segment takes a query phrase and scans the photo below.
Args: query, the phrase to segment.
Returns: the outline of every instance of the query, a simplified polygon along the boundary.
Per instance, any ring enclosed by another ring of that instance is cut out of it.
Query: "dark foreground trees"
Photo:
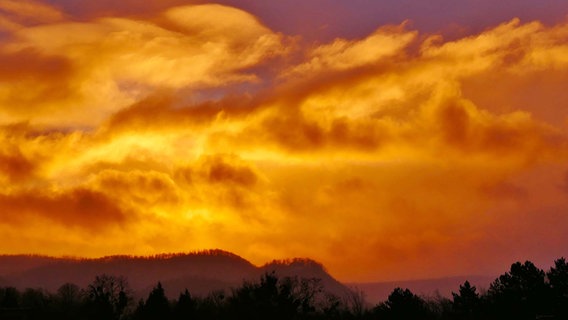
[[[258,283],[244,283],[242,287],[236,289],[227,301],[227,318],[234,319],[272,319],[279,320],[304,318],[316,312],[316,295],[323,290],[316,279],[301,279],[286,277],[288,278],[280,279],[273,273],[263,275]]]
[[[466,320],[473,319],[478,319],[481,315],[481,299],[477,291],[476,287],[471,285],[467,280],[463,285],[460,285],[459,289],[459,293],[452,293],[453,298],[452,305],[452,317],[458,319],[462,319]]]
[[[555,265],[550,270],[547,274],[548,281],[550,286],[551,294],[552,313],[558,316],[558,318],[564,319],[568,319],[568,265],[565,259],[562,258],[555,261]]]
[[[554,266],[546,273],[530,262],[512,264],[510,270],[497,278],[486,293],[480,294],[476,287],[466,281],[448,298],[427,299],[419,296],[407,289],[397,288],[390,294],[387,300],[375,306],[366,305],[360,294],[347,295],[343,298],[326,293],[317,279],[280,278],[274,273],[266,273],[257,281],[247,281],[229,293],[218,291],[204,297],[193,297],[188,289],[180,293],[177,299],[167,299],[166,289],[158,282],[147,297],[136,302],[125,278],[117,276],[98,275],[88,287],[82,289],[73,284],[64,284],[53,294],[40,289],[26,289],[21,291],[13,287],[0,288],[0,320],[23,319],[71,319],[132,320],[247,319],[299,320],[304,319],[358,319],[367,320],[380,319],[384,320],[405,319],[423,320],[530,319],[568,319],[568,265],[563,257],[555,261]]]
[[[100,319],[117,320],[122,318],[127,306],[128,306],[130,298],[127,280],[121,276],[118,277],[104,274],[103,275],[97,276],[93,282],[87,289],[87,296],[85,306],[88,310],[86,313],[90,319]]]
[[[519,262],[515,263],[511,266],[510,271],[502,275],[491,284],[487,297],[491,305],[491,313],[494,318],[503,318],[510,317],[516,319],[534,319],[538,316],[551,315],[552,311],[550,305],[552,297],[549,284],[545,280],[545,273],[536,267],[533,263],[526,261],[523,265]]]
[[[374,308],[373,313],[374,318],[387,320],[408,319],[422,320],[435,319],[434,313],[429,309],[426,301],[413,293],[407,289],[395,288],[393,292],[389,295],[387,300]]]

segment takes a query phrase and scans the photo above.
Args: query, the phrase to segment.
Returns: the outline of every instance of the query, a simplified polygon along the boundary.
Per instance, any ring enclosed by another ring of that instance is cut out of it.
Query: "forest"
[[[546,272],[538,268],[530,261],[513,263],[508,271],[496,278],[486,290],[481,291],[467,281],[458,287],[451,297],[423,297],[403,288],[395,288],[386,300],[376,305],[367,305],[362,292],[354,290],[342,297],[326,293],[319,280],[293,277],[280,277],[274,272],[265,273],[256,281],[246,281],[229,292],[217,291],[203,297],[192,296],[190,287],[180,293],[178,299],[168,299],[161,283],[157,283],[146,298],[135,299],[135,293],[129,288],[127,279],[119,275],[98,275],[85,289],[70,283],[63,284],[56,292],[47,292],[43,289],[29,288],[22,290],[12,287],[0,287],[0,320],[21,319],[29,320],[42,319],[128,320],[237,319],[382,319],[386,320],[403,319],[427,320],[460,319],[568,319],[568,265],[564,257],[555,261],[553,266]]]

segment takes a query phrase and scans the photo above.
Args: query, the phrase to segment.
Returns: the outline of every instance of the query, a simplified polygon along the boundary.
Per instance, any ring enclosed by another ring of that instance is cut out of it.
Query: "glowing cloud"
[[[13,70],[15,65],[25,65],[25,70],[18,70],[18,79],[13,79],[0,90],[0,102],[10,107],[2,108],[1,114],[6,121],[31,121],[42,124],[57,125],[63,121],[72,126],[88,126],[97,125],[111,114],[137,101],[158,88],[181,89],[192,89],[226,85],[237,82],[256,81],[256,77],[242,70],[256,65],[265,59],[282,54],[281,37],[262,26],[256,19],[237,9],[211,5],[172,8],[160,16],[160,25],[151,22],[120,18],[104,18],[91,22],[63,22],[23,28],[14,33],[14,41],[6,43],[0,47],[0,63],[6,66],[8,72],[2,72],[3,77],[16,76]],[[210,18],[197,20],[196,16]],[[230,28],[240,32],[227,32]]]
[[[235,252],[258,263],[275,258],[306,255],[321,261],[342,280],[394,279],[502,271],[511,260],[528,258],[548,262],[564,253],[567,243],[566,162],[568,158],[564,85],[568,77],[568,23],[548,27],[538,22],[522,23],[516,19],[473,35],[447,42],[438,34],[422,34],[405,24],[382,27],[362,39],[336,39],[328,43],[309,43],[269,29],[256,17],[239,9],[218,5],[175,6],[146,17],[112,16],[73,20],[72,15],[38,2],[0,1],[2,31],[8,34],[0,44],[0,228],[2,253],[29,252],[72,255],[147,254],[218,247]]]

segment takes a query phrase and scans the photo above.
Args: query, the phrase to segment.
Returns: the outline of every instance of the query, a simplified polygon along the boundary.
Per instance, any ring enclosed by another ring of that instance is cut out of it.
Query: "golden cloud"
[[[62,22],[23,28],[15,32],[13,41],[3,44],[0,48],[0,63],[7,66],[1,74],[0,79],[15,76],[10,70],[15,65],[25,65],[33,74],[18,73],[18,79],[5,84],[0,92],[0,102],[11,107],[2,109],[4,122],[25,120],[48,125],[52,124],[51,116],[55,116],[54,124],[61,124],[62,118],[71,126],[89,126],[96,125],[113,113],[160,88],[189,89],[226,85],[232,83],[256,81],[256,76],[243,70],[272,57],[285,54],[281,42],[282,36],[274,33],[264,27],[253,17],[237,9],[211,5],[175,7],[164,13],[160,25],[149,21],[113,17],[103,18],[90,22]],[[51,81],[37,78],[49,77]],[[226,32],[230,29],[239,31]],[[205,19],[195,17],[210,17]]]
[[[62,192],[55,191],[48,193],[37,193],[26,192],[11,194],[0,194],[0,205],[3,224],[10,224],[14,223],[25,224],[28,219],[37,219],[49,222],[50,221],[69,227],[80,227],[82,231],[95,231],[108,225],[121,224],[126,220],[126,214],[103,194],[84,189],[75,189]]]
[[[364,39],[349,41],[345,39],[337,39],[331,43],[322,45],[315,48],[309,52],[308,58],[309,62],[295,66],[289,71],[285,74],[290,74],[302,76],[312,76],[324,72],[351,69],[359,67],[368,67],[379,63],[388,59],[398,59],[404,57],[403,49],[416,39],[417,32],[405,30],[406,22],[398,26],[390,26],[379,28],[372,34]]]
[[[9,30],[15,30],[25,25],[57,22],[64,18],[64,14],[55,8],[37,1],[23,0],[19,1],[15,0],[2,0],[0,3],[0,21],[4,21],[4,23],[0,23],[0,31],[3,27]]]
[[[306,45],[266,28],[257,18],[241,10],[217,5],[177,6],[143,18],[113,16],[78,22],[57,14],[11,30],[11,38],[0,45],[0,193],[1,231],[7,239],[0,247],[1,252],[39,251],[43,253],[100,255],[118,253],[142,254],[219,247],[236,252],[259,263],[275,258],[306,256],[317,258],[342,280],[444,276],[449,272],[474,273],[472,259],[509,262],[516,258],[511,241],[532,226],[551,229],[530,236],[556,253],[568,239],[562,232],[568,222],[559,213],[566,208],[563,165],[568,155],[562,84],[568,79],[567,58],[568,23],[548,27],[536,22],[521,24],[517,19],[474,35],[452,41],[408,29],[408,25],[382,27],[363,39],[336,39],[330,43]],[[3,10],[10,19],[29,14],[25,9]],[[523,243],[528,255],[538,252],[535,244]],[[517,98],[530,93],[532,104]],[[85,231],[94,238],[85,242]],[[291,53],[285,60],[272,59]]]

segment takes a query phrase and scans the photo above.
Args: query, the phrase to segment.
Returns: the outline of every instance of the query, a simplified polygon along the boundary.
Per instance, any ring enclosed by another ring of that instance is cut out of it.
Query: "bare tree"
[[[107,317],[112,317],[112,319],[120,319],[130,300],[128,285],[126,278],[122,276],[115,276],[103,274],[96,277],[92,284],[89,285],[87,292],[88,298],[94,308],[92,313]]]

